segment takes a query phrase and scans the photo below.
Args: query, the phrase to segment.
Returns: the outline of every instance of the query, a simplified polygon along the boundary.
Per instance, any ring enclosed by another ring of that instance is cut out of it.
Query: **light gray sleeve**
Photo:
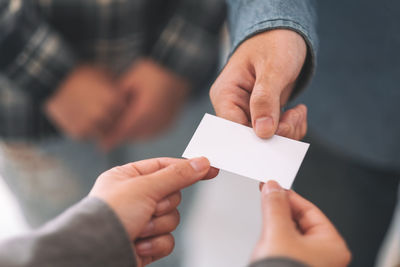
[[[300,34],[304,39],[308,47],[308,52],[305,64],[302,72],[297,83],[296,93],[298,92],[308,84],[314,74],[316,66],[316,59],[318,48],[318,41],[316,28],[317,22],[316,5],[314,0],[227,0],[228,6],[228,18],[230,35],[231,35],[232,53],[236,50],[239,45],[246,40],[256,34],[269,30],[282,28],[292,30]]]
[[[5,241],[0,243],[0,266],[15,267],[29,266],[30,267],[68,267],[72,266],[76,267],[107,266],[121,267],[136,266],[135,259],[130,241],[121,223],[109,206],[101,200],[96,198],[87,198],[69,209],[58,217],[41,228],[25,235]]]
[[[267,258],[256,262],[250,265],[249,267],[309,267],[309,266],[302,263],[288,258],[277,257],[275,258]]]

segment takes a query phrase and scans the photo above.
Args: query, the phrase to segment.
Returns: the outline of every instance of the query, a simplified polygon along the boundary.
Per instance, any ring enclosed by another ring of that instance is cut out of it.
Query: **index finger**
[[[248,113],[246,112],[244,108],[234,103],[224,100],[224,102],[217,104],[213,105],[217,116],[246,126],[251,126],[251,122],[250,122]]]
[[[294,220],[298,223],[301,231],[306,235],[310,234],[314,234],[322,232],[328,233],[329,232],[333,232],[337,233],[337,230],[331,222],[321,210],[312,203],[291,190],[288,195],[290,203],[292,210]]]
[[[164,157],[162,158],[155,158],[143,160],[126,164],[122,166],[123,169],[130,170],[132,171],[132,175],[145,175],[150,174],[167,167],[170,165],[178,163],[183,161],[186,159],[170,158]]]
[[[131,163],[126,164],[121,167],[124,169],[129,171],[128,175],[136,176],[141,175],[147,175],[155,172],[165,168],[173,164],[176,164],[183,161],[185,161],[188,159],[171,158],[165,157],[160,158],[156,158],[143,160]],[[218,175],[218,169],[214,168],[210,168],[209,172],[207,174],[204,178],[204,180],[211,179]]]

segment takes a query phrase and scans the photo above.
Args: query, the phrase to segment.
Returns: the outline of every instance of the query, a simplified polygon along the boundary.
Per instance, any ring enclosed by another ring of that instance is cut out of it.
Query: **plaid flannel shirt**
[[[57,132],[47,120],[42,111],[42,102],[55,91],[60,83],[79,62],[91,62],[105,65],[117,74],[125,70],[136,59],[143,56],[150,57],[177,74],[186,78],[195,86],[201,84],[212,76],[217,63],[218,36],[225,17],[225,5],[223,0],[0,0],[0,137],[31,139],[45,137]]]

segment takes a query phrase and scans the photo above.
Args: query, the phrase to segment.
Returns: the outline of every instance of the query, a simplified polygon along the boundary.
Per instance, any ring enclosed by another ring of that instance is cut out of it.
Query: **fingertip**
[[[262,193],[265,195],[268,195],[275,192],[283,192],[284,190],[280,185],[279,183],[273,180],[269,180],[263,187],[262,189]]]
[[[262,117],[255,120],[254,126],[256,134],[261,138],[269,138],[273,136],[275,132],[275,127],[273,118],[269,116],[264,116],[266,117]]]
[[[212,167],[211,167],[203,180],[207,180],[215,178],[219,173],[219,169]]]
[[[260,182],[259,185],[259,189],[261,193],[262,191],[262,190],[265,184],[264,182]]]
[[[190,164],[195,171],[198,172],[202,172],[209,169],[210,168],[210,164],[209,160],[205,157],[197,157],[199,158],[194,158],[189,160]]]

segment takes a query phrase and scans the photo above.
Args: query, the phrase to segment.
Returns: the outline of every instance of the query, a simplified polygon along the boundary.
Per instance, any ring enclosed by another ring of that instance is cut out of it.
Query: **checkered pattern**
[[[10,108],[7,98],[0,99],[0,135],[4,137],[17,135],[25,138],[42,137],[54,132],[41,111],[41,104],[57,87],[64,78],[78,63],[84,61],[107,66],[117,75],[122,72],[139,57],[144,56],[151,57],[164,66],[191,81],[193,85],[197,86],[207,80],[213,72],[217,63],[217,45],[220,28],[225,18],[225,5],[223,0],[0,0],[0,75],[0,94],[14,94],[15,88],[23,92],[27,108],[22,109]],[[27,131],[13,129],[21,129],[21,123],[36,124],[26,126]],[[24,112],[23,115],[15,116],[14,112]]]

